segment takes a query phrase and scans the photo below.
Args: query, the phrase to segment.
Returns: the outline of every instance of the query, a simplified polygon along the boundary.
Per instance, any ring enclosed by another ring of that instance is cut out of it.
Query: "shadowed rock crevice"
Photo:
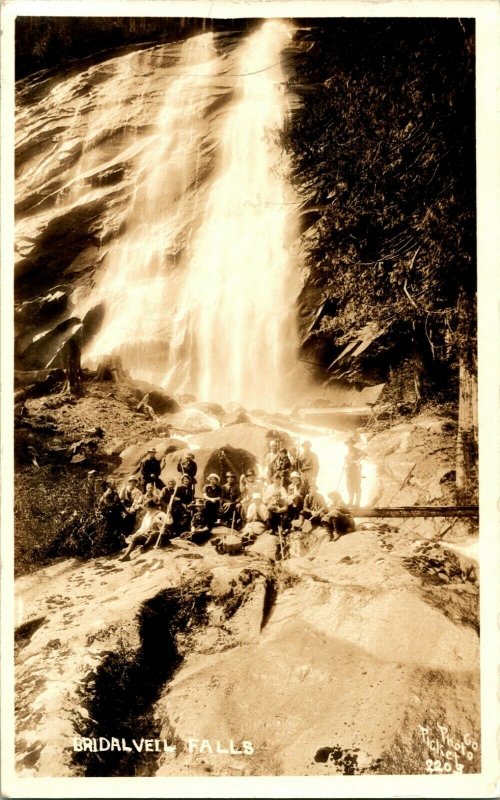
[[[122,641],[119,648],[108,654],[95,673],[90,673],[84,685],[85,703],[89,716],[84,721],[80,735],[86,737],[125,738],[130,747],[131,739],[158,738],[160,732],[154,729],[152,707],[164,686],[181,665],[183,658],[178,646],[179,635],[206,622],[206,611],[208,581],[201,579],[188,589],[184,587],[164,590],[143,604],[138,615],[139,647],[130,651]],[[74,752],[74,761],[86,777],[154,775],[158,761],[150,752],[145,755],[132,748],[132,752],[111,751],[103,758],[99,752]]]

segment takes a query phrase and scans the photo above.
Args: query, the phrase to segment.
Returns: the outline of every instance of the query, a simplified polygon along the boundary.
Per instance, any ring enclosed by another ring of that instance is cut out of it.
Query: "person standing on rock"
[[[288,456],[290,463],[290,468],[291,472],[298,472],[300,475],[301,469],[301,460],[299,456],[298,448],[295,446],[293,446],[288,449]]]
[[[281,480],[281,484],[286,489],[288,488],[290,472],[290,461],[288,457],[287,448],[283,447],[279,451],[273,465],[273,475],[278,475]]]
[[[304,487],[307,491],[310,483],[315,482],[319,471],[319,464],[317,456],[312,450],[310,441],[307,440],[302,443],[302,453],[300,458],[301,468],[300,472]]]
[[[183,475],[181,476],[188,476],[190,479],[192,485],[196,484],[197,466],[193,452],[187,452],[183,457],[179,458],[177,465],[177,471]]]
[[[348,505],[352,507],[359,507],[361,495],[361,481],[362,475],[361,460],[365,453],[355,446],[355,440],[352,438],[347,441],[347,453],[345,459],[344,466],[346,477],[346,486],[348,494]]]
[[[266,477],[268,481],[271,481],[274,473],[274,464],[278,454],[278,443],[274,440],[269,441],[269,450],[265,457],[265,461]]]
[[[218,518],[221,503],[222,489],[220,485],[220,480],[218,475],[214,473],[208,474],[207,482],[203,490],[203,498],[205,501],[205,521],[207,526],[211,528],[215,525]]]
[[[149,483],[153,483],[157,489],[163,489],[165,484],[160,478],[161,470],[161,463],[156,457],[156,452],[155,448],[151,448],[147,451],[147,455],[140,466],[140,474],[142,478],[142,483],[144,487]]]

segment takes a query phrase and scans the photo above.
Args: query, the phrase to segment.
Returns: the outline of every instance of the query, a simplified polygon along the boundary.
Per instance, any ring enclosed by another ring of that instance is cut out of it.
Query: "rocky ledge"
[[[474,576],[462,573],[459,582],[445,582],[421,569],[423,539],[384,524],[364,523],[361,530],[332,543],[323,531],[293,536],[288,560],[280,561],[275,537],[264,533],[244,555],[219,556],[209,542],[202,546],[182,541],[141,554],[126,565],[110,558],[63,561],[17,580],[17,746],[19,774],[28,776],[201,775],[301,775],[423,773],[433,754],[425,743],[421,729],[445,725],[458,743],[466,734],[478,742],[479,726],[477,587]],[[471,751],[472,760],[462,757],[464,772],[479,770],[478,754]]]

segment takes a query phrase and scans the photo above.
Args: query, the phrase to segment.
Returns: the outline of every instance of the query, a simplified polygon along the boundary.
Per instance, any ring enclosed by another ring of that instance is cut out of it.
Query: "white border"
[[[496,617],[499,607],[498,576],[499,557],[498,456],[499,434],[499,273],[497,260],[499,215],[499,146],[498,101],[500,6],[495,0],[377,0],[289,0],[283,3],[278,0],[108,0],[97,3],[88,0],[3,0],[1,11],[1,228],[1,468],[2,486],[1,505],[2,559],[1,563],[2,635],[1,668],[2,796],[13,797],[267,797],[391,797],[494,797],[500,794],[499,786],[497,669],[499,640]],[[377,776],[201,778],[19,778],[14,774],[13,677],[13,447],[12,436],[13,408],[12,390],[13,288],[13,202],[14,81],[13,33],[15,15],[146,16],[265,17],[283,16],[336,17],[476,17],[479,308],[479,389],[481,577],[481,657],[482,771],[480,775],[448,776]]]

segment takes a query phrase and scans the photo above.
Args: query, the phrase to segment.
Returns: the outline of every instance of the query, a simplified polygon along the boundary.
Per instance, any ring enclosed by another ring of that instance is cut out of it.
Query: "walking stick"
[[[281,554],[281,560],[284,560],[284,552],[282,536],[282,529],[281,522],[278,526],[278,533],[280,546]]]
[[[154,546],[153,550],[156,550],[159,545],[166,528],[167,524],[173,524],[173,518],[171,512],[172,506],[175,498],[176,490],[178,485],[175,481],[175,486],[172,492],[172,495],[169,502],[165,516],[165,519],[156,542]]]

